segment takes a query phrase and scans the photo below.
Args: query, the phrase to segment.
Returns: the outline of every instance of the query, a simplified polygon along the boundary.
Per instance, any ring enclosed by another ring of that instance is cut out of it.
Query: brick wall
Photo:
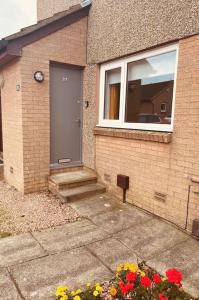
[[[191,184],[190,205],[188,225],[191,230],[192,219],[199,217],[199,185],[191,182],[190,178],[195,177],[198,181],[199,177],[199,67],[199,35],[179,41],[179,56],[176,97],[174,128],[172,136],[172,142],[168,144],[163,143],[104,136],[96,135],[96,168],[102,179],[107,185],[111,192],[122,199],[122,192],[116,185],[116,176],[120,173],[130,176],[130,188],[127,194],[127,201],[169,220],[175,222],[181,226],[185,225],[188,194],[189,185]],[[155,192],[166,194],[166,201],[164,202],[153,195]]]
[[[23,53],[21,65],[23,93],[22,91],[23,112],[24,154],[24,173],[25,193],[41,190],[47,188],[47,179],[49,174],[50,156],[50,135],[49,86],[49,60],[53,61],[84,66],[86,63],[86,45],[87,17],[81,20],[28,46],[23,49]],[[45,75],[45,81],[41,84],[37,83],[33,78],[33,75],[36,70],[42,70]]]
[[[3,146],[4,154],[4,178],[11,186],[15,186],[19,190],[23,192],[24,185],[23,154],[23,144],[22,121],[22,102],[21,81],[21,77],[20,60],[18,60],[5,67],[1,72],[1,76],[4,80],[4,85],[1,91],[2,113]]]
[[[46,18],[50,17],[56,13],[66,10],[71,6],[75,5],[80,3],[80,0],[41,0],[37,0],[37,17],[38,21]]]
[[[9,184],[13,185],[19,190],[25,193],[33,192],[46,189],[50,170],[50,118],[49,103],[50,99],[49,90],[49,71],[50,61],[85,66],[86,62],[86,46],[87,24],[87,16],[76,23],[43,38],[34,43],[23,48],[21,60],[16,63],[6,67],[4,72],[5,82],[5,86],[2,91],[3,121],[4,157],[5,177]],[[45,81],[42,83],[37,83],[34,79],[34,72],[41,69],[45,76]],[[16,93],[16,85],[21,84],[21,91]],[[13,167],[13,175],[10,171],[10,167]]]

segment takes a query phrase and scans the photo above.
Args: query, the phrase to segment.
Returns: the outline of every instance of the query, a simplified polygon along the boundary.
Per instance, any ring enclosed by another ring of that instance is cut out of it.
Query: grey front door
[[[51,166],[57,166],[76,165],[81,164],[81,142],[82,138],[81,136],[82,114],[82,69],[66,65],[52,63],[50,67],[50,144],[51,142],[50,151],[50,156]]]

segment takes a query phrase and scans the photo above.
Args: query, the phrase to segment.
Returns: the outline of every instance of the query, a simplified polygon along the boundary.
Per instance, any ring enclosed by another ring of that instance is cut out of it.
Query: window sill
[[[129,129],[131,130],[125,129],[109,128],[99,127],[95,127],[94,130],[94,135],[105,136],[120,138],[129,139],[140,140],[156,142],[168,144],[169,143],[171,143],[172,139],[172,133],[164,132],[145,131],[139,130],[135,130]]]

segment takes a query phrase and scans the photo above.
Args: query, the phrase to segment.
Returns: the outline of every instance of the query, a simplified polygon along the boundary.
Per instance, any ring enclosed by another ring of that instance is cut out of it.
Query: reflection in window
[[[167,124],[171,124],[172,105],[175,69],[176,51],[171,52],[129,63],[128,66],[127,83],[126,106],[125,121],[129,123],[148,123]]]
[[[117,68],[105,72],[105,92],[104,111],[104,119],[117,120],[119,120],[120,97],[121,77],[121,68]]]

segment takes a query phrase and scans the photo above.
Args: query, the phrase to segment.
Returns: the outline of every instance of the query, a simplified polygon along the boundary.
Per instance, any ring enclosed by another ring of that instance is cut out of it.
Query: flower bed
[[[66,286],[58,287],[55,293],[56,300],[98,300],[102,299],[107,300],[126,300],[130,299],[143,300],[191,300],[193,298],[184,292],[182,285],[182,275],[177,269],[170,269],[166,271],[166,277],[161,276],[143,263],[137,264],[126,263],[118,266],[114,278],[110,281],[101,285],[99,283],[92,285],[89,282],[83,290],[79,289],[71,292]]]

